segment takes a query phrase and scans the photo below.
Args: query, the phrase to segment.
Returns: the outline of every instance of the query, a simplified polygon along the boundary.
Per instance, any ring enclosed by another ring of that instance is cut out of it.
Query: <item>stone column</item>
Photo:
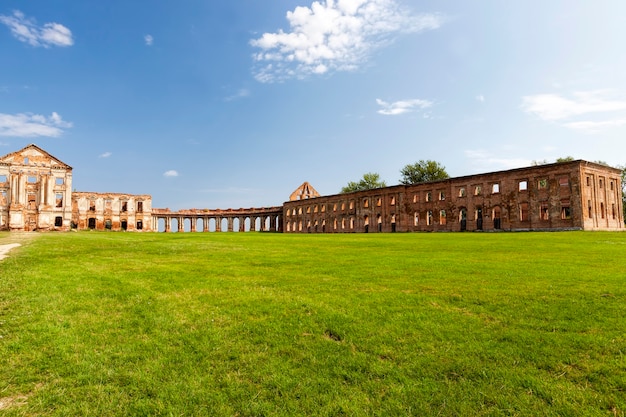
[[[221,232],[221,228],[222,218],[220,217],[216,217],[216,232]]]

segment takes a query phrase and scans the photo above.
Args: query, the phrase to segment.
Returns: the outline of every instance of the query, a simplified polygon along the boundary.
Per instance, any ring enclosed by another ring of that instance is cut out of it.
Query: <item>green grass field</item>
[[[499,416],[625,416],[626,405],[626,233],[520,233],[301,235],[254,233],[169,234],[84,232],[40,234],[25,241],[0,263],[0,416],[31,416],[210,415],[223,416],[405,416]],[[0,245],[14,241],[16,236],[0,232]]]

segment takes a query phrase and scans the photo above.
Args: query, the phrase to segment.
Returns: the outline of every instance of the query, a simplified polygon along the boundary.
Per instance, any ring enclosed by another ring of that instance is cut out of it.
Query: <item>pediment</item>
[[[34,144],[30,144],[22,149],[0,157],[0,163],[7,164],[13,166],[27,167],[32,166],[49,167],[69,169],[73,169],[71,167]]]
[[[290,196],[290,201],[294,201],[318,197],[321,195],[307,182],[304,182],[301,186],[296,189]]]

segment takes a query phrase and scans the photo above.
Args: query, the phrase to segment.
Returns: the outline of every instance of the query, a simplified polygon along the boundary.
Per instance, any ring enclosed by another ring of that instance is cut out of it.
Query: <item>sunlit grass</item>
[[[41,235],[17,248],[0,265],[0,414],[9,415],[464,415],[623,415],[626,410],[626,233],[569,233],[288,235],[257,233],[166,234],[85,232]],[[0,233],[0,245],[10,238]]]

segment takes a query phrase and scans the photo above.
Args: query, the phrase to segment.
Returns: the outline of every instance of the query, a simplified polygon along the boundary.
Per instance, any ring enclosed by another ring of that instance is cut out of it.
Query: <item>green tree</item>
[[[402,177],[399,183],[406,185],[414,184],[450,178],[444,166],[435,161],[429,160],[421,160],[415,163],[407,165],[400,170]]]
[[[567,157],[561,157],[556,159],[556,161],[557,163],[570,162],[575,160],[574,157],[570,156],[565,156]]]
[[[346,193],[386,187],[386,183],[380,179],[380,175],[377,173],[370,173],[363,174],[363,178],[357,182],[349,182],[347,186],[343,187],[341,191],[342,193]]]

